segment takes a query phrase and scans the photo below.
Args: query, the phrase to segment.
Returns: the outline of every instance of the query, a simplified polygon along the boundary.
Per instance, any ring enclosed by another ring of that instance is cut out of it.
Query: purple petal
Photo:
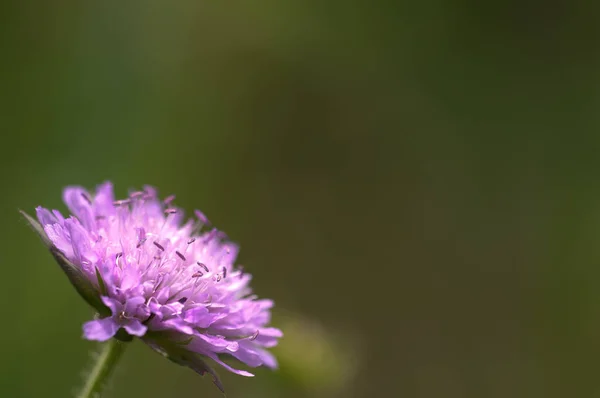
[[[167,326],[182,333],[189,335],[193,335],[194,333],[194,329],[186,322],[180,318],[172,318],[174,319],[170,319],[163,322],[163,325]]]
[[[254,345],[253,341],[246,340],[240,342],[240,349],[232,354],[230,354],[242,362],[252,367],[256,367],[264,365],[272,369],[276,369],[278,365],[276,360],[272,354],[265,350],[257,347]]]
[[[101,341],[105,341],[109,339],[114,336],[119,328],[119,326],[112,317],[105,318],[87,322],[83,326],[84,337],[89,340]]]
[[[279,338],[283,337],[283,334],[281,330],[274,328],[260,328],[259,333],[256,339],[254,340],[256,344],[266,348],[268,348],[276,346]]]
[[[206,307],[201,306],[184,312],[184,320],[189,323],[194,325],[200,328],[206,328],[210,326],[214,321],[211,315]]]
[[[233,373],[247,377],[252,377],[255,375],[251,373],[243,370],[240,370],[233,368],[225,363],[221,360],[220,360],[216,354],[212,353],[205,353],[203,354],[209,357],[229,371]]]
[[[36,209],[36,213],[38,220],[42,226],[55,224],[59,222],[58,221],[55,216],[55,215],[50,212],[50,211],[46,209],[41,207],[37,207]]]
[[[96,215],[100,215],[105,217],[111,215],[115,214],[114,201],[115,201],[114,196],[112,183],[106,182],[97,187],[96,194],[93,201],[93,207]]]
[[[124,307],[122,303],[119,301],[115,299],[106,296],[102,296],[101,298],[104,304],[110,309],[111,309],[113,315],[117,315],[122,312]]]
[[[138,269],[134,266],[127,266],[123,271],[122,277],[121,286],[120,286],[122,290],[127,290],[131,289],[136,286],[140,285],[141,281]]]
[[[126,331],[131,335],[138,336],[142,336],[146,333],[147,329],[148,328],[139,321],[140,320],[134,319],[129,319],[123,326]]]
[[[98,259],[98,257],[91,247],[92,242],[88,233],[77,221],[76,219],[70,218],[65,221],[65,226],[71,238],[71,243],[73,248],[74,260],[80,265],[82,269],[90,273],[95,274],[95,270],[93,269],[92,265],[96,263]]]
[[[240,348],[235,352],[234,351],[231,355],[247,365],[253,367],[257,367],[263,364],[262,358],[260,356],[253,346],[252,342],[248,341],[241,341],[239,344]]]
[[[87,230],[91,231],[95,230],[96,226],[95,218],[89,193],[81,187],[67,187],[63,193],[63,200],[67,205],[72,214],[76,216]]]
[[[57,249],[59,249],[68,259],[73,260],[75,256],[74,255],[73,248],[70,237],[65,227],[58,224],[54,224],[52,225],[48,224],[43,228],[47,236]]]
[[[262,349],[257,349],[257,351],[262,361],[262,364],[272,369],[277,369],[278,367],[278,363],[275,357],[271,353],[266,350]]]
[[[188,346],[192,351],[197,352],[202,352],[207,351],[223,353],[224,352],[233,352],[237,351],[239,347],[239,343],[236,341],[227,341],[224,337],[220,336],[216,336],[203,334],[196,334],[197,338],[192,341]]]
[[[127,301],[125,305],[125,312],[128,314],[132,314],[136,311],[139,306],[145,303],[145,298],[141,296],[136,296],[138,297],[132,297],[127,299]]]

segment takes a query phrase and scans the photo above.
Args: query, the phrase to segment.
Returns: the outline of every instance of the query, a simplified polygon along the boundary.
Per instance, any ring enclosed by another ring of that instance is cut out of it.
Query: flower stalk
[[[95,360],[93,367],[88,375],[84,385],[82,389],[77,396],[77,398],[92,398],[99,397],[107,383],[125,349],[126,344],[118,340],[113,338],[101,344],[101,349]]]

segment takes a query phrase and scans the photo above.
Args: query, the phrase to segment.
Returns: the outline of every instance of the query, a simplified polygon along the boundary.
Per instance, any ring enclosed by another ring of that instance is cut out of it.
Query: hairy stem
[[[124,343],[114,338],[112,338],[103,344],[92,369],[88,375],[84,385],[82,389],[77,396],[77,398],[94,398],[99,397],[119,359],[124,351],[126,343]]]

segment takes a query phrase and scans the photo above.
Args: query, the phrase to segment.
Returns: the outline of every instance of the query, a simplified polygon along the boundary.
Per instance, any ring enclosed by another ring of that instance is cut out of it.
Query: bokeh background
[[[274,322],[287,333],[276,352],[282,364],[279,372],[261,371],[252,380],[221,372],[229,397],[600,397],[600,143],[599,14],[595,2],[434,0],[416,1],[155,1],[6,1],[0,4],[0,166],[2,226],[0,230],[1,300],[0,397],[68,397],[79,384],[94,344],[81,339],[81,324],[92,315],[16,210],[32,211],[36,204],[66,210],[60,200],[63,185],[78,184],[91,188],[110,178],[121,195],[144,184],[156,185],[164,196],[175,192],[180,207],[201,209],[242,247],[240,260],[253,274],[256,293],[277,299]],[[131,345],[112,383],[111,397],[220,397],[211,382],[166,361],[138,342]]]

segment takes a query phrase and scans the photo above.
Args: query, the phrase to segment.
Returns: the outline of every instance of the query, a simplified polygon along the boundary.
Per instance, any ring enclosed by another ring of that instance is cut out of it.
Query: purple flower
[[[234,369],[222,362],[220,356],[229,355],[252,367],[264,365],[274,369],[277,365],[276,359],[265,349],[275,346],[282,335],[280,330],[269,327],[272,301],[253,297],[249,284],[251,275],[234,266],[239,247],[226,240],[224,234],[215,229],[202,230],[210,223],[203,213],[196,211],[196,219],[184,222],[183,211],[172,206],[173,196],[161,202],[153,188],[145,187],[144,191],[131,193],[128,199],[115,201],[112,184],[108,182],[99,186],[94,197],[81,187],[66,187],[63,198],[73,216],[65,218],[58,211],[37,207],[36,212],[47,242],[61,265],[68,265],[66,271],[80,293],[105,316],[85,323],[82,329],[85,339],[103,341],[116,336],[138,336],[152,347],[179,363],[189,366],[202,373],[212,370],[192,362],[195,354],[211,358],[232,372],[247,376],[252,373]]]

